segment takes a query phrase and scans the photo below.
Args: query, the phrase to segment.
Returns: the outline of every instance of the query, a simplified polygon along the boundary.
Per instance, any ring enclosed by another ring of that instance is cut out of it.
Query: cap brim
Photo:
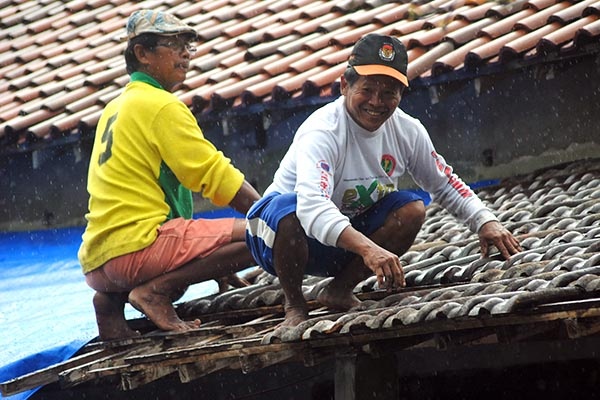
[[[196,39],[198,38],[198,33],[194,30],[186,29],[182,29],[184,30],[178,30],[165,32],[165,31],[156,32],[157,35],[166,36],[189,35]]]
[[[389,76],[398,80],[407,87],[409,86],[407,77],[395,69],[387,66],[375,64],[369,65],[354,65],[353,67],[359,75],[384,75]]]
[[[194,41],[199,39],[198,31],[187,29],[178,31],[168,31],[168,32],[156,30],[148,30],[141,32],[127,35],[126,33],[118,38],[121,41],[126,41],[132,39],[145,33],[149,33],[162,36],[190,35]]]

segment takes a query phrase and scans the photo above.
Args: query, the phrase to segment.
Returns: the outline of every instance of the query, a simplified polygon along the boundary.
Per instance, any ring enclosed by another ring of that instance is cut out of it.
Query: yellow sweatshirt
[[[162,88],[152,77],[136,71],[122,93],[107,105],[98,124],[88,172],[89,211],[86,215],[87,224],[78,256],[84,273],[94,270],[112,258],[143,249],[153,243],[157,236],[157,228],[170,218],[180,217],[191,218],[193,207],[191,191],[202,192],[203,197],[210,199],[215,205],[224,206],[230,202],[242,185],[244,177],[214,145],[205,139],[194,117],[188,107],[175,96]]]

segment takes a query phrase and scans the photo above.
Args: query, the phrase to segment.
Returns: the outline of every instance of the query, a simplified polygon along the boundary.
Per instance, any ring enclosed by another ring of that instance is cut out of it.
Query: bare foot
[[[343,292],[334,290],[329,286],[324,287],[318,295],[316,300],[323,305],[333,310],[346,311],[352,308],[359,306],[362,302],[350,291],[345,291]]]
[[[129,328],[125,319],[124,314],[125,295],[121,293],[110,293],[96,292],[93,299],[100,340],[105,341],[119,339],[124,339],[139,336],[139,332]]]
[[[169,297],[155,293],[144,285],[133,289],[129,294],[129,301],[131,305],[139,311],[143,313],[160,329],[165,331],[180,332],[184,332],[195,329],[201,326],[201,321],[197,319],[193,321],[184,321],[179,318],[175,310]]]
[[[277,326],[282,327],[294,327],[307,320],[308,318],[308,310],[306,306],[285,306],[285,320]]]

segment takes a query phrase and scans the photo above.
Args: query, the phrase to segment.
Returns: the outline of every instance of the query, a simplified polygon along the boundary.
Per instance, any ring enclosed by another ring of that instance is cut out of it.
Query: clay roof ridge
[[[536,48],[539,53],[550,53],[557,52],[560,46],[576,37],[577,33],[589,26],[598,21],[599,17],[598,15],[592,14],[575,21],[565,26],[560,28],[553,32],[543,36],[536,45]]]

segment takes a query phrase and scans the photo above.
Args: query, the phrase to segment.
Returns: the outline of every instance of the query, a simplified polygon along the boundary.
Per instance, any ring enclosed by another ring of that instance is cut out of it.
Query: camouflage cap
[[[142,9],[134,12],[130,15],[126,25],[126,36],[124,39],[129,40],[144,33],[150,33],[168,36],[183,34],[189,34],[195,38],[198,36],[196,30],[186,24],[176,17],[165,12],[153,10]]]

